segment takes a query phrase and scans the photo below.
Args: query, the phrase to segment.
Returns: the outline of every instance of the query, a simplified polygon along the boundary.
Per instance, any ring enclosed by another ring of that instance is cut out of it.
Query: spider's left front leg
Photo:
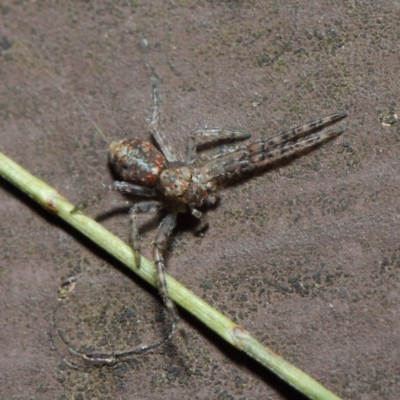
[[[159,290],[161,297],[171,316],[173,323],[173,330],[178,330],[183,337],[185,334],[175,305],[171,299],[168,292],[168,288],[166,280],[165,265],[164,263],[163,252],[166,249],[168,240],[176,224],[177,212],[170,212],[162,221],[159,227],[156,239],[154,242],[154,252],[153,257],[156,265]]]

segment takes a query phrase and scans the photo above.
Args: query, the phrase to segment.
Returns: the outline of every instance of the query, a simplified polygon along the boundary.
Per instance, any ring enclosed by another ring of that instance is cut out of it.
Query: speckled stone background
[[[345,108],[349,113],[346,133],[316,151],[223,189],[219,206],[207,212],[211,226],[203,237],[193,235],[193,221],[182,217],[170,243],[168,272],[252,333],[261,341],[345,399],[396,399],[400,390],[400,125],[397,121],[400,93],[400,4],[387,1],[308,1],[306,5],[291,1],[117,1],[55,2],[2,0],[0,7],[0,148],[4,153],[53,186],[74,203],[91,196],[113,179],[106,162],[107,143],[123,137],[148,138],[145,120],[151,111],[149,64],[159,76],[162,101],[162,126],[174,148],[183,151],[187,131],[199,126],[217,126],[247,129],[256,138]],[[157,294],[59,220],[45,212],[6,182],[0,179],[0,399],[292,399],[298,394],[255,362],[226,345],[187,314],[183,315],[190,345],[186,354],[178,340],[110,368],[88,365],[71,355],[55,331],[59,330],[73,348],[117,351],[156,341],[166,333],[165,315]],[[127,200],[116,193],[88,211],[112,231],[128,241],[130,224],[125,212],[112,212]],[[158,217],[141,218],[143,253],[149,257]],[[66,301],[57,301],[60,281],[72,275],[80,277]]]

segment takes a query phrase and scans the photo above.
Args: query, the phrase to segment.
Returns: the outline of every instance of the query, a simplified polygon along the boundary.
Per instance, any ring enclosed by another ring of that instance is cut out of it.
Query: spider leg
[[[89,199],[79,202],[71,212],[72,213],[83,210],[92,206],[98,203],[111,193],[113,191],[119,191],[123,193],[129,194],[140,197],[146,197],[151,198],[156,196],[154,189],[142,186],[132,184],[127,182],[121,181],[115,181],[110,185],[105,187],[93,197]]]
[[[199,225],[195,227],[195,233],[198,234],[202,233],[205,229],[207,229],[209,225],[207,215],[208,214],[204,214],[192,206],[188,205],[190,206],[188,206],[190,210],[192,215],[200,221]],[[216,198],[211,195],[210,196],[210,204],[215,204],[216,200]]]
[[[201,169],[200,174],[203,178],[203,183],[219,177],[243,171],[247,171],[273,163],[280,159],[285,158],[326,141],[330,140],[344,132],[345,128],[344,126],[324,132],[319,133],[303,138],[306,134],[334,121],[343,118],[347,115],[344,111],[290,130],[286,131],[270,139],[264,139],[254,142],[243,148],[231,153],[213,159],[206,163]]]
[[[332,114],[326,117],[314,120],[306,124],[297,127],[284,130],[280,132],[275,136],[268,138],[263,138],[254,143],[260,144],[264,150],[270,148],[275,147],[287,142],[297,140],[307,135],[309,135],[319,129],[327,125],[333,124],[335,122],[347,116],[347,112],[343,110],[342,111]]]
[[[137,213],[154,213],[160,210],[163,206],[161,202],[157,201],[144,201],[134,204],[131,208],[129,212],[131,227],[131,236],[130,234],[131,245],[134,251],[134,255],[136,267],[140,269],[140,258],[141,260],[140,251],[140,246],[139,233],[137,227]]]
[[[152,89],[153,109],[151,118],[149,122],[149,126],[150,130],[160,149],[168,161],[173,162],[177,160],[171,148],[167,143],[164,135],[160,132],[159,127],[160,108],[159,105],[159,98],[157,82],[157,79],[154,75],[151,77]]]
[[[217,128],[198,128],[190,133],[187,141],[186,150],[186,161],[191,165],[194,161],[196,156],[197,150],[197,140],[204,138],[210,138],[216,140],[228,140],[232,141],[239,140],[243,140],[249,138],[251,135],[245,132],[234,130],[223,129]]]
[[[57,327],[57,314],[62,306],[62,302],[71,294],[80,276],[72,276],[62,281],[60,285],[58,299],[60,303],[53,311],[52,316],[52,329],[49,333],[49,339],[53,350],[60,352],[54,340],[53,332],[57,334],[66,347],[67,346],[70,353],[83,359],[88,362],[99,365],[107,365],[111,366],[121,361],[125,361],[151,350],[155,349],[171,339],[173,332],[172,325],[171,328],[166,335],[152,343],[146,344],[142,344],[138,346],[124,350],[105,353],[93,351],[89,353],[79,350],[72,345],[61,330]],[[80,366],[71,362],[67,359],[65,359],[67,363],[70,363],[73,368],[77,368]]]
[[[134,196],[143,197],[156,197],[155,189],[147,187],[133,184],[123,181],[115,181],[108,187],[109,191],[116,190],[126,194],[129,194]]]
[[[289,142],[282,147],[275,147],[270,150],[261,150],[257,149],[253,151],[253,149],[249,149],[249,169],[256,167],[264,166],[273,163],[282,158],[290,157],[292,155],[313,147],[319,144],[332,139],[337,136],[343,133],[345,129],[344,126],[340,126],[339,128],[313,135],[293,143]]]
[[[159,291],[164,303],[170,314],[173,322],[173,330],[177,329],[183,337],[186,337],[175,305],[169,296],[168,292],[168,288],[166,280],[165,267],[163,255],[162,253],[166,248],[168,239],[176,224],[177,212],[172,212],[165,217],[160,224],[156,239],[154,242],[154,253],[153,258],[156,265]]]
[[[199,219],[201,219],[203,215],[204,214],[192,206],[190,205],[188,206],[190,210],[192,215],[196,218]]]

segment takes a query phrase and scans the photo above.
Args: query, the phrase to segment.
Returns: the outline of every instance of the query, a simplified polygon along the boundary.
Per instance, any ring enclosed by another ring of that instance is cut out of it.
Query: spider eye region
[[[160,174],[167,164],[167,162],[162,154],[149,142],[136,139],[132,140],[128,139],[117,141],[110,143],[108,150],[108,158],[111,166],[120,179],[124,181],[150,187],[154,187]]]

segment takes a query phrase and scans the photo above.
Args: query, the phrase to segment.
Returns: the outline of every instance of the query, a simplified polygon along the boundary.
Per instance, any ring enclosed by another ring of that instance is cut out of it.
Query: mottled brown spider
[[[140,266],[140,250],[137,217],[138,213],[153,213],[165,208],[167,214],[160,224],[154,244],[153,256],[157,271],[159,290],[165,304],[171,315],[175,329],[180,326],[180,320],[174,304],[168,294],[163,255],[168,239],[176,224],[177,214],[189,211],[195,218],[202,219],[202,213],[198,208],[205,204],[214,204],[217,199],[217,184],[220,179],[238,173],[251,171],[316,146],[341,134],[345,129],[343,125],[335,129],[319,132],[320,129],[347,116],[344,110],[298,127],[282,131],[275,136],[261,139],[228,153],[218,155],[198,165],[196,161],[196,143],[199,138],[238,140],[249,138],[249,134],[235,130],[213,129],[196,129],[188,135],[185,160],[178,160],[159,129],[159,120],[160,112],[157,79],[153,76],[152,84],[153,111],[149,122],[150,130],[158,146],[159,150],[150,142],[137,139],[125,139],[111,143],[108,150],[108,157],[111,166],[120,180],[113,183],[109,189],[149,199],[134,204],[130,210],[131,230],[131,241],[135,254],[136,266]]]

